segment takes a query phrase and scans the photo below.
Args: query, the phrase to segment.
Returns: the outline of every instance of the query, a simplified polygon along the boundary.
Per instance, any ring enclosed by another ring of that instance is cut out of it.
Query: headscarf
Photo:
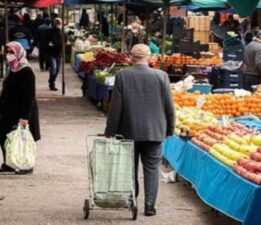
[[[7,50],[12,52],[14,56],[15,56],[13,61],[9,62],[8,63],[11,71],[13,72],[17,72],[26,67],[30,67],[30,65],[26,57],[26,52],[25,50],[20,43],[16,42],[11,42],[6,45]]]

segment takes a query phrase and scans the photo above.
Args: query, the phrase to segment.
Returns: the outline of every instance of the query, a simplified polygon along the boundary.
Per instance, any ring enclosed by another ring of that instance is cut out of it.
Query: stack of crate
[[[223,69],[220,69],[219,86],[219,88],[239,89],[243,88],[244,80],[244,78],[243,71],[240,69],[232,71],[227,70]]]
[[[204,44],[209,43],[210,26],[210,22],[211,20],[209,16],[189,16],[187,19],[187,28],[194,28],[195,32],[194,33],[194,42],[199,41]]]

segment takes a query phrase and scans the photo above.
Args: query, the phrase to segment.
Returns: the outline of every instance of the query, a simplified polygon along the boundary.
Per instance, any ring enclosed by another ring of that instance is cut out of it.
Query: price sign
[[[200,95],[197,100],[197,108],[200,109],[202,108],[206,100],[205,96],[204,95]]]
[[[222,116],[221,121],[221,123],[224,127],[228,126],[229,122],[229,117],[227,116]]]

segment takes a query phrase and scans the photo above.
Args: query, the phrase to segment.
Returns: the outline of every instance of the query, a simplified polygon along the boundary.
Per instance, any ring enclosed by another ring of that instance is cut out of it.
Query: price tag
[[[228,126],[229,122],[229,117],[227,116],[222,116],[221,121],[221,123],[224,127]]]
[[[204,95],[200,95],[197,100],[197,108],[200,109],[202,108],[206,100],[205,96]]]

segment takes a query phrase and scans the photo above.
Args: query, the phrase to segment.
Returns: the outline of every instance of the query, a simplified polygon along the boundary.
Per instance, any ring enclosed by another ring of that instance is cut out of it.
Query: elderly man
[[[143,44],[139,44],[134,46],[131,52],[133,59],[133,67],[129,69],[122,71],[117,74],[111,102],[111,106],[107,121],[107,126],[105,132],[106,136],[110,137],[116,134],[121,134],[126,138],[134,140],[135,144],[135,168],[136,190],[136,198],[139,192],[138,177],[138,165],[140,156],[143,164],[145,195],[145,216],[152,216],[156,214],[155,205],[158,190],[159,174],[159,168],[161,157],[161,143],[165,137],[173,134],[175,114],[168,76],[165,72],[159,70],[153,69],[148,66],[151,53],[149,47]]]
[[[261,84],[261,31],[259,31],[256,36],[257,37],[254,37],[251,43],[246,46],[244,54],[244,61],[246,68],[246,77],[245,79],[246,89],[250,90],[252,89],[251,86],[253,85],[257,85]]]
[[[127,33],[126,38],[126,47],[128,52],[130,52],[134,45],[135,46],[136,44],[140,44],[145,42],[145,32],[143,31],[141,26],[139,22],[137,21],[135,21],[131,23],[131,30]]]

